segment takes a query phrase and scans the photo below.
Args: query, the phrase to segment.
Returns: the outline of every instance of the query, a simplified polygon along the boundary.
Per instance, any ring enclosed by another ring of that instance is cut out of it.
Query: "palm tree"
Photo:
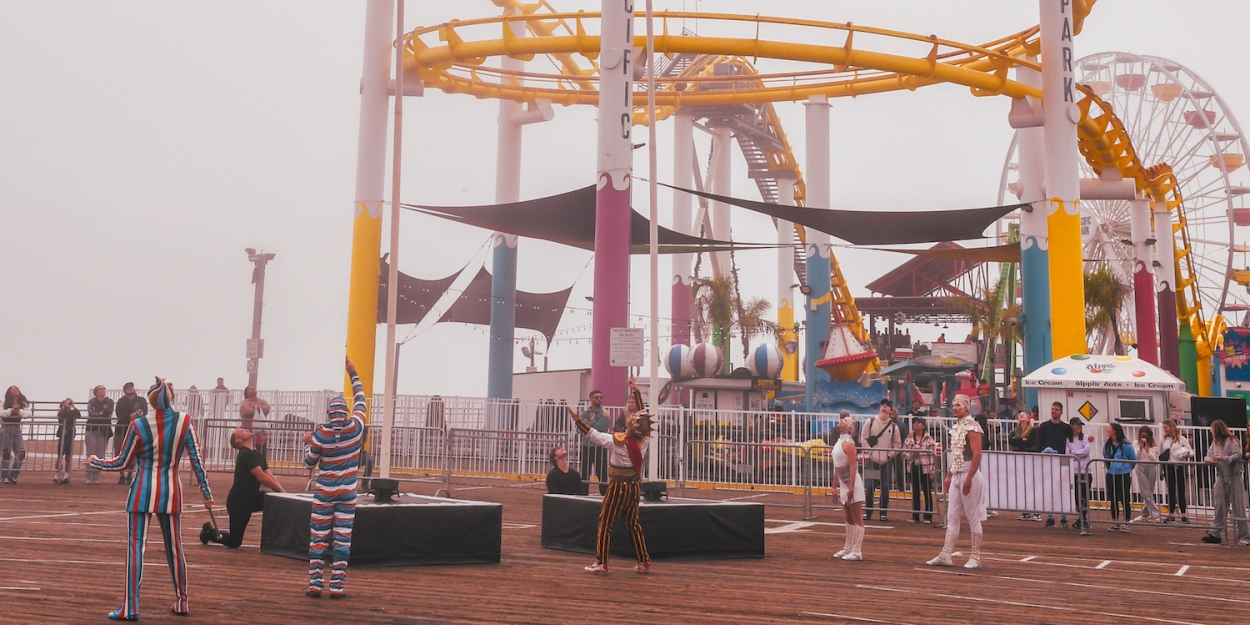
[[[1020,306],[1014,301],[1014,293],[1007,292],[1010,286],[1001,279],[991,286],[981,288],[978,298],[955,297],[950,300],[956,308],[969,317],[972,328],[971,334],[978,339],[985,341],[985,361],[981,377],[989,378],[995,364],[997,343],[1009,346],[1020,342],[1022,330],[1018,321],[1021,316]],[[1007,387],[1010,388],[1014,363],[1009,363],[1005,369]]]
[[[1086,327],[1087,337],[1098,331],[1109,333],[1113,339],[1114,353],[1118,355],[1124,355],[1126,351],[1120,336],[1119,321],[1125,302],[1132,293],[1130,286],[1119,279],[1113,272],[1104,265],[1091,272],[1084,275],[1084,283],[1086,311]]]
[[[703,342],[706,331],[711,343],[728,352],[728,343],[733,329],[737,327],[742,345],[743,359],[749,357],[749,344],[752,337],[763,334],[775,334],[777,330],[776,323],[765,317],[771,309],[771,303],[761,298],[753,298],[744,303],[736,294],[732,279],[726,276],[707,278],[695,278],[692,284],[694,307],[694,332],[696,341]],[[730,360],[726,354],[725,362],[726,372],[730,369]]]

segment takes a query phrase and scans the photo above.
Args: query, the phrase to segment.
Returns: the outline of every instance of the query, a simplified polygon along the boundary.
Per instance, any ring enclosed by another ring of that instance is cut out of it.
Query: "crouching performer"
[[[951,557],[960,533],[962,519],[966,518],[970,526],[971,540],[971,556],[964,569],[981,569],[980,554],[982,540],[981,511],[987,491],[987,483],[984,473],[980,471],[982,430],[969,413],[969,398],[960,394],[954,399],[952,408],[957,420],[951,430],[950,441],[951,461],[950,468],[944,479],[944,491],[948,496],[946,537],[943,549],[937,557],[927,562],[931,566],[953,566]]]
[[[327,409],[329,421],[303,437],[308,446],[304,463],[310,469],[318,468],[310,521],[310,581],[306,595],[315,598],[320,596],[324,588],[323,571],[328,550],[332,560],[332,571],[329,586],[330,597],[335,600],[347,596],[344,585],[350,550],[356,502],[356,483],[361,449],[365,433],[366,398],[354,364],[348,359],[344,365],[350,377],[354,395],[353,413],[349,416],[344,398],[339,396],[331,400]]]
[[[648,450],[649,440],[653,427],[651,414],[642,409],[627,416],[625,432],[613,434],[601,432],[592,428],[581,420],[574,418],[574,422],[590,444],[605,448],[608,461],[608,487],[602,506],[597,530],[596,561],[584,569],[593,574],[607,574],[612,529],[617,519],[622,516],[631,535],[638,562],[633,571],[644,574],[650,573],[650,563],[639,518],[640,481],[644,456]],[[628,383],[636,406],[643,406],[642,397],[632,377]]]
[[[835,474],[838,482],[839,496],[846,518],[846,541],[843,549],[834,554],[833,557],[849,561],[862,561],[862,545],[865,531],[863,512],[865,500],[865,488],[862,476],[857,470],[857,452],[854,440],[857,421],[851,417],[843,417],[839,423],[840,437],[833,447],[833,459]]]
[[[211,509],[213,503],[206,476],[201,463],[194,426],[189,415],[172,411],[173,389],[164,379],[157,378],[156,384],[149,389],[147,399],[155,412],[139,416],[128,425],[117,458],[101,459],[93,455],[86,460],[92,469],[115,471],[135,470],[136,477],[131,483],[126,508],[128,514],[127,586],[125,604],[107,616],[113,620],[136,621],[139,617],[139,595],[148,524],[153,513],[157,515],[163,535],[165,551],[175,591],[175,601],[170,609],[176,615],[186,615],[189,611],[186,578],[186,566],[181,540],[180,522],[182,507],[181,485],[177,471],[183,454],[187,452],[202,492],[205,507]]]

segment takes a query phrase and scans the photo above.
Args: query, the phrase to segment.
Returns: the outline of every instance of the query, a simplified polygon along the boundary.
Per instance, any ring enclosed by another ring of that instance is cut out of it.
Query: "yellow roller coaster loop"
[[[1178,320],[1189,327],[1196,343],[1199,362],[1205,364],[1219,347],[1227,324],[1219,313],[1209,322],[1204,317],[1198,292],[1197,275],[1192,256],[1182,194],[1170,164],[1161,163],[1148,167],[1142,166],[1123,124],[1115,115],[1110,104],[1098,97],[1090,87],[1077,85],[1083,96],[1077,103],[1082,115],[1078,128],[1078,148],[1095,173],[1101,175],[1105,169],[1114,168],[1125,179],[1134,180],[1138,192],[1145,193],[1152,201],[1165,203],[1166,207],[1177,214],[1172,236],[1177,236],[1174,265]],[[1199,381],[1200,395],[1209,393],[1209,376],[1200,369]]]

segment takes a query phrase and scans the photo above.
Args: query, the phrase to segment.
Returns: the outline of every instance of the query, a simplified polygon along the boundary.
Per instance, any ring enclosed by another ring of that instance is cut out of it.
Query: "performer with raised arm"
[[[178,615],[187,615],[189,608],[186,581],[186,565],[180,537],[180,516],[182,509],[181,485],[177,475],[182,454],[187,453],[202,492],[205,507],[211,509],[213,501],[201,460],[194,425],[189,415],[171,410],[174,394],[172,386],[162,378],[157,378],[156,383],[148,390],[147,399],[154,410],[153,414],[142,414],[129,423],[117,457],[103,460],[92,454],[86,461],[94,469],[113,471],[134,470],[137,478],[131,482],[126,508],[129,513],[127,563],[127,591],[124,605],[108,615],[108,619],[134,621],[139,619],[139,597],[147,530],[151,514],[157,514],[163,535],[165,551],[176,595],[171,611]]]
[[[329,587],[330,597],[335,600],[347,596],[344,586],[348,563],[356,500],[356,481],[361,449],[365,435],[366,399],[356,368],[350,359],[346,359],[345,368],[350,376],[354,395],[353,413],[348,415],[346,402],[340,395],[330,401],[327,410],[329,421],[303,437],[308,446],[304,463],[310,469],[318,468],[310,521],[310,581],[306,596],[315,598],[320,596],[324,588],[323,571],[328,550],[332,558],[332,572]]]
[[[589,443],[605,449],[608,459],[608,487],[602,506],[597,530],[596,561],[584,570],[593,574],[609,574],[608,562],[612,529],[617,519],[623,515],[632,539],[638,562],[634,569],[635,573],[646,574],[650,572],[650,564],[639,516],[640,482],[644,457],[647,452],[653,427],[651,414],[642,409],[627,416],[625,432],[612,434],[599,431],[577,418],[572,419]],[[632,376],[628,382],[635,406],[644,407],[642,396]]]
[[[864,524],[863,509],[865,501],[865,488],[862,476],[857,470],[857,452],[854,440],[858,422],[852,417],[842,417],[839,423],[840,437],[833,446],[833,462],[839,490],[839,496],[845,515],[846,542],[843,549],[834,554],[832,558],[839,558],[849,561],[862,561],[862,545],[864,534]]]
[[[950,440],[951,463],[944,480],[944,489],[949,499],[947,511],[947,527],[944,547],[938,556],[927,562],[933,566],[954,566],[951,559],[961,528],[961,519],[966,518],[970,526],[971,538],[971,557],[963,568],[970,569],[981,568],[980,553],[982,539],[981,510],[988,487],[984,473],[980,471],[982,430],[970,414],[968,397],[959,394],[954,400],[952,408],[957,420],[951,429]]]

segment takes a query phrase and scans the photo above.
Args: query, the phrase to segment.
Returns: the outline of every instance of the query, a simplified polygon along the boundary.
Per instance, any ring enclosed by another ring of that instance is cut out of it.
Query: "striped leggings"
[[[349,556],[356,503],[356,494],[354,490],[344,494],[326,497],[318,487],[314,494],[310,522],[310,549],[309,590],[319,592],[324,589],[323,572],[328,550],[332,559],[332,570],[329,587],[331,594],[344,594],[344,585]]]
[[[596,558],[599,563],[606,565],[608,561],[612,531],[618,518],[622,516],[631,536],[637,558],[640,563],[648,562],[649,558],[639,518],[640,481],[623,482],[610,480],[601,510],[597,533],[596,550]]]
[[[142,578],[143,561],[146,544],[146,535],[150,519],[152,513],[132,512],[128,514],[129,536],[127,555],[127,579],[125,604],[109,616],[114,619],[132,620],[139,618],[139,594]],[[188,611],[188,599],[186,583],[186,565],[180,538],[181,523],[179,514],[156,513],[163,534],[165,550],[175,591],[175,601],[171,608],[174,612],[183,613]]]

